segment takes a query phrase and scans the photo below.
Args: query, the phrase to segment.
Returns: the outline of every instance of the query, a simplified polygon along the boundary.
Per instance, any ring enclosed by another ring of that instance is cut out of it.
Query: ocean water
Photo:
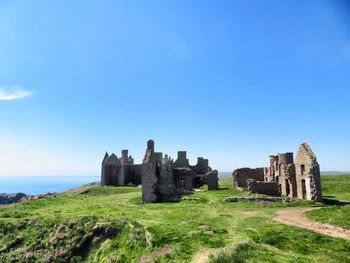
[[[54,193],[63,192],[71,189],[76,188],[89,183],[96,182],[100,181],[100,176],[0,176],[0,193],[5,193],[9,194],[22,192],[28,195],[46,194],[47,192]],[[232,174],[229,172],[220,172],[218,176],[223,177],[229,176]]]
[[[21,192],[30,195],[44,194],[50,192],[63,192],[80,186],[86,184],[99,181],[101,176],[0,176],[0,193],[16,193]]]

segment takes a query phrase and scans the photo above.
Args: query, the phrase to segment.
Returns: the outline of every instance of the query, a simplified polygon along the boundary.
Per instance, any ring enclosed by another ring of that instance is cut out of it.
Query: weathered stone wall
[[[154,142],[153,140],[149,140],[148,142],[147,140],[147,147],[142,166],[142,198],[143,202],[156,202],[157,200],[157,183],[158,179],[157,174],[157,165],[154,161]]]
[[[214,171],[210,171],[203,175],[203,178],[206,183],[208,186],[208,190],[217,190],[218,188],[218,171],[216,170],[212,170]]]
[[[296,158],[295,162],[296,176],[297,190],[297,194],[298,198],[302,198],[310,200],[318,201],[318,202],[322,201],[321,183],[320,172],[320,168],[316,156],[313,152],[310,147],[307,143],[302,143],[299,148]]]
[[[147,203],[150,202],[156,202],[158,198],[157,197],[157,181],[158,179],[156,173],[156,167],[154,163],[148,162],[144,162],[142,165],[142,198],[143,202]]]
[[[279,153],[278,156],[278,160],[279,164],[283,164],[285,165],[292,164],[294,162],[293,159],[293,153],[289,152],[287,153]]]
[[[110,155],[106,152],[101,165],[101,184],[102,186],[107,185],[106,169],[106,167],[105,163],[109,156]]]
[[[154,162],[158,164],[161,164],[163,156],[162,152],[154,152]]]
[[[130,183],[134,185],[141,185],[142,183],[142,165],[140,164],[134,164],[130,166],[131,179]]]
[[[191,166],[191,169],[195,171],[198,174],[204,174],[211,170],[209,166],[209,160],[202,157],[198,157],[197,162],[198,163],[194,166]]]
[[[233,181],[235,186],[238,187],[247,188],[247,180],[250,179],[254,179],[260,181],[264,181],[264,168],[257,168],[253,169],[249,168],[239,168],[241,169],[236,169],[233,173]]]
[[[118,178],[118,185],[123,186],[127,185],[130,181],[129,174],[129,166],[127,165],[121,165],[119,169]]]
[[[248,179],[247,186],[248,184],[248,191],[251,193],[263,194],[275,196],[280,196],[280,193],[277,184],[273,182],[269,182],[257,181],[253,179]]]
[[[184,191],[191,191],[193,187],[193,179],[197,177],[198,175],[191,169],[187,167],[183,167],[179,168],[175,168],[173,169],[174,175],[174,180],[175,188],[176,192],[180,193]]]
[[[275,181],[278,185],[281,193],[283,196],[296,197],[296,188],[295,171],[295,167],[294,163],[289,163],[291,164],[280,164],[279,170],[275,175],[276,180]]]
[[[174,195],[175,191],[174,179],[173,166],[173,160],[166,155],[165,156],[161,161],[160,168],[160,175],[158,178],[158,191],[157,189],[158,195],[158,199],[163,200],[167,200],[168,197]]]
[[[189,164],[189,160],[187,158],[187,152],[185,151],[178,151],[178,155],[177,159],[174,163],[174,167],[187,167],[191,166]]]
[[[153,162],[154,160],[154,141],[152,140],[148,140],[147,142],[147,146],[143,161],[149,161]]]
[[[121,165],[125,165],[129,164],[128,154],[128,150],[122,150],[121,153],[121,160],[120,158],[121,162]]]
[[[118,183],[118,178],[120,165],[120,161],[116,155],[112,154],[106,158],[107,153],[102,164],[102,166],[101,185],[117,185]]]

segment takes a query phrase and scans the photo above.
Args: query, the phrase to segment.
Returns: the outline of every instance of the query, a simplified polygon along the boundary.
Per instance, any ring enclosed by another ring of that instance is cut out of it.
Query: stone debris
[[[297,201],[293,199],[288,198],[274,197],[227,197],[229,198],[225,198],[224,201],[229,202],[238,202],[245,201],[261,203],[269,202],[273,202],[290,203],[296,203]]]
[[[26,196],[27,195],[23,193],[9,194],[1,193],[0,196],[0,204],[8,204],[15,203],[19,202],[22,198]]]
[[[9,194],[1,193],[0,196],[0,205],[4,205],[9,204],[16,203],[27,200],[35,200],[45,198],[47,197],[56,195],[56,193],[51,193],[36,195],[27,195],[23,193]]]
[[[22,198],[21,201],[28,200],[36,200],[46,198],[51,196],[55,196],[58,194],[56,193],[46,193],[48,194],[32,195],[27,195]]]

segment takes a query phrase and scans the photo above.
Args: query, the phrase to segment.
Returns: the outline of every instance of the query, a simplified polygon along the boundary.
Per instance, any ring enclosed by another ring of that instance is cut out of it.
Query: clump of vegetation
[[[239,243],[238,244],[232,247],[225,248],[217,253],[211,256],[209,262],[207,263],[243,263],[255,256],[256,256],[257,244],[251,241],[247,241]]]
[[[94,249],[99,249],[102,243],[108,239],[113,239],[120,234],[127,223],[126,221],[117,221],[110,218],[97,219],[96,217],[87,216],[74,220],[66,220],[56,223],[35,221],[37,220],[10,222],[0,222],[0,240],[2,247],[0,250],[0,261],[5,262],[66,262],[70,261],[77,262],[84,260],[90,253]]]

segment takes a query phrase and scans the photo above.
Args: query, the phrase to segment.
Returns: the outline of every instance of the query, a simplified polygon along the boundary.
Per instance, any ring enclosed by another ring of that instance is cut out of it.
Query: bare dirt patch
[[[155,262],[157,258],[166,254],[170,252],[172,248],[170,245],[165,245],[164,247],[156,249],[149,255],[147,256],[142,256],[141,261],[140,259],[139,263],[146,263]]]
[[[209,250],[201,250],[195,257],[193,261],[191,262],[196,263],[203,263],[207,262],[211,253]]]
[[[350,230],[344,229],[343,228],[327,224],[321,223],[311,220],[304,215],[305,212],[321,208],[317,207],[301,208],[297,207],[299,208],[283,209],[279,210],[276,214],[274,220],[284,224],[293,226],[306,229],[312,231],[322,234],[334,237],[339,238],[350,240]]]

